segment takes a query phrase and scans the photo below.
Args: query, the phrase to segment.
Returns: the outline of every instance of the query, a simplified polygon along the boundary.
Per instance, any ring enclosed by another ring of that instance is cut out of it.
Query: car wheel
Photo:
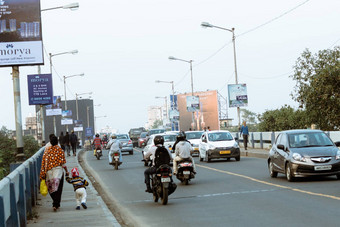
[[[268,166],[270,175],[272,178],[276,178],[278,174],[278,172],[274,171],[274,168],[273,163],[270,159]]]
[[[337,174],[336,176],[339,181],[340,179],[340,174]]]
[[[133,155],[133,150],[128,152],[130,153],[128,154]]]
[[[236,161],[240,161],[240,155],[236,157],[235,158]]]
[[[203,159],[199,153],[199,161],[202,162],[203,162]]]
[[[288,162],[286,165],[286,177],[289,182],[293,182],[295,179],[295,178],[292,173],[291,170],[290,164]]]

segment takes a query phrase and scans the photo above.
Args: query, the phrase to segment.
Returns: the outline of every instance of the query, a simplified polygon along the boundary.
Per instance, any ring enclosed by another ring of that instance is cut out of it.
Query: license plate
[[[161,178],[161,182],[165,183],[166,182],[170,182],[170,178],[166,177],[168,178]]]
[[[172,149],[170,146],[169,148],[170,152]]]
[[[225,150],[227,151],[220,151],[220,154],[230,154],[232,152],[229,150]]]
[[[200,149],[198,148],[194,148],[195,151],[198,151]]]
[[[315,171],[330,170],[332,169],[332,165],[324,165],[322,166],[315,166],[314,169]]]
[[[183,171],[183,174],[190,174],[190,171]]]

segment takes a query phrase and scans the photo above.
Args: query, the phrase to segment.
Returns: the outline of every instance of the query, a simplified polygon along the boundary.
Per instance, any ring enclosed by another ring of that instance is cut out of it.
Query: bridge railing
[[[20,165],[8,175],[0,181],[0,225],[5,227],[10,226],[27,226],[27,216],[32,214],[32,209],[36,204],[38,194],[40,187],[40,182],[39,177],[42,158],[44,150],[43,146],[39,151],[30,158]]]

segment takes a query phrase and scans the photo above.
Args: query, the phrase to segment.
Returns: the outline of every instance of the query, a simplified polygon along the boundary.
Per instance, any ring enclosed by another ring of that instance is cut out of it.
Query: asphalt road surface
[[[288,182],[283,175],[279,174],[278,178],[270,178],[265,159],[241,157],[241,161],[237,162],[233,160],[227,161],[214,161],[210,163],[201,163],[196,157],[197,173],[196,177],[187,185],[181,184],[177,179],[173,179],[179,187],[170,197],[167,205],[153,202],[151,194],[145,192],[144,177],[143,173],[146,168],[141,161],[142,157],[141,152],[135,150],[134,155],[123,155],[123,164],[116,171],[108,162],[108,151],[104,151],[104,155],[99,161],[94,157],[92,151],[86,152],[85,157],[90,170],[95,172],[96,182],[100,184],[110,196],[106,199],[108,203],[115,203],[117,211],[125,220],[121,225],[138,226],[278,226],[339,226],[340,202],[340,183],[335,176],[302,179],[295,182]]]

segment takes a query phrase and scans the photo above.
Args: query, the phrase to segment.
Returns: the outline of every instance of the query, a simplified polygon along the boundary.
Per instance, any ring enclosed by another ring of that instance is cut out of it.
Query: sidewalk
[[[71,156],[66,158],[67,162],[66,164],[69,171],[74,167],[78,167],[81,176],[88,180],[90,185],[86,188],[87,196],[87,203],[88,209],[76,210],[76,203],[74,190],[72,185],[64,181],[61,205],[60,209],[56,213],[52,209],[52,198],[48,195],[45,197],[38,193],[38,204],[33,208],[38,217],[28,221],[27,226],[35,227],[56,226],[70,226],[74,227],[99,226],[109,226],[120,227],[120,225],[109,210],[104,202],[92,185],[88,178],[79,164],[77,157]]]
[[[263,149],[253,148],[249,148],[249,146],[247,150],[246,150],[242,147],[240,147],[241,152],[241,156],[252,157],[262,158],[266,159],[268,158],[269,150]]]

